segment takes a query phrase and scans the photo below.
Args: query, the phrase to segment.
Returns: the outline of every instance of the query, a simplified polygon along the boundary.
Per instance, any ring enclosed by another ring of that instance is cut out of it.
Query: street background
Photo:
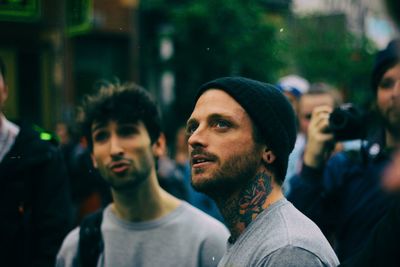
[[[51,132],[58,121],[75,122],[76,108],[85,94],[93,92],[93,84],[100,79],[134,81],[151,91],[158,100],[164,116],[163,120],[167,136],[171,140],[176,130],[184,124],[191,111],[193,97],[199,85],[211,79],[223,76],[240,75],[275,84],[280,77],[291,74],[300,75],[312,83],[325,82],[339,89],[346,102],[353,102],[367,106],[369,101],[370,72],[374,53],[385,46],[396,33],[379,1],[357,0],[250,0],[143,0],[59,0],[0,0],[0,54],[4,60],[8,70],[6,77],[10,93],[5,112],[8,118],[28,120]]]

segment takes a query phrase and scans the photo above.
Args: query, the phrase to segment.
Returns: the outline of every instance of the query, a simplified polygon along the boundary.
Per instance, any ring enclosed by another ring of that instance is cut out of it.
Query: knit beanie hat
[[[208,89],[219,89],[224,91],[234,98],[246,111],[258,129],[266,144],[274,153],[276,157],[276,165],[280,169],[276,171],[277,179],[283,181],[285,177],[287,168],[288,158],[294,146],[296,138],[296,132],[295,113],[287,98],[283,95],[281,91],[272,85],[258,81],[242,77],[222,77],[204,84],[199,89],[195,101]]]
[[[374,93],[376,93],[379,84],[382,77],[387,70],[391,68],[398,63],[400,63],[400,57],[399,53],[400,45],[400,39],[396,39],[391,41],[385,49],[378,52],[376,56],[372,72],[372,76],[371,85]]]

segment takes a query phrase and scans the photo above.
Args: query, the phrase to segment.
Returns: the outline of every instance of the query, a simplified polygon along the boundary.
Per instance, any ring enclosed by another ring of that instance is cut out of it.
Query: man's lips
[[[212,155],[208,154],[201,154],[203,153],[196,154],[192,153],[191,160],[191,164],[193,168],[196,168],[203,167],[206,165],[216,161],[216,157]]]
[[[126,171],[130,166],[130,162],[126,161],[117,161],[115,162],[111,162],[108,167],[109,167],[110,170],[115,173],[120,173]]]

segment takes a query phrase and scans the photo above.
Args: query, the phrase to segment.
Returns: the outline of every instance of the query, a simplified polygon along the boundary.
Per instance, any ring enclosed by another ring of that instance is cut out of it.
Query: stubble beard
[[[141,184],[148,178],[150,174],[150,170],[147,172],[141,172],[132,174],[130,178],[123,178],[126,180],[121,181],[117,178],[106,180],[108,184],[113,190],[114,191],[119,192],[130,191],[136,188]]]
[[[149,178],[152,170],[152,165],[149,159],[141,159],[136,166],[140,166],[140,168],[135,168],[135,165],[131,171],[124,177],[113,174],[101,173],[101,174],[108,185],[110,186],[113,191],[118,192],[129,192],[137,188],[145,181]],[[105,179],[104,177],[109,177]]]
[[[255,149],[249,151],[244,155],[234,155],[227,159],[219,169],[211,173],[208,178],[201,179],[195,182],[192,181],[192,185],[196,191],[206,194],[218,202],[228,199],[228,198],[242,189],[255,175],[258,169],[260,163],[260,159],[255,150]]]
[[[391,110],[385,111],[380,110],[380,116],[384,123],[385,127],[394,137],[399,138],[400,138],[400,112],[399,112],[393,108]]]

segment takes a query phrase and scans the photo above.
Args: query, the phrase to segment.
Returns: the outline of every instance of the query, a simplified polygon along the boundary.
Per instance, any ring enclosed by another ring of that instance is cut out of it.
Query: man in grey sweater
[[[230,230],[229,247],[218,266],[336,266],[340,263],[328,242],[316,225],[284,198],[281,187],[286,171],[289,154],[293,148],[296,136],[295,118],[294,111],[285,97],[277,88],[264,83],[241,77],[224,77],[207,83],[201,86],[197,95],[194,109],[187,123],[187,128],[193,186],[199,191],[206,193],[215,200]]]
[[[156,158],[163,154],[165,149],[165,138],[161,131],[159,114],[156,105],[145,90],[132,84],[106,84],[97,95],[89,97],[83,106],[83,130],[91,150],[94,165],[111,187],[113,202],[104,211],[101,226],[101,234],[102,246],[95,242],[87,244],[92,248],[100,247],[100,253],[84,255],[87,250],[83,250],[84,242],[80,242],[80,228],[73,230],[65,239],[57,258],[57,266],[76,267],[84,267],[93,262],[95,266],[140,266],[144,267],[161,266],[216,266],[226,249],[227,229],[219,222],[163,190],[158,183],[156,172]],[[87,260],[88,256],[96,258]]]

